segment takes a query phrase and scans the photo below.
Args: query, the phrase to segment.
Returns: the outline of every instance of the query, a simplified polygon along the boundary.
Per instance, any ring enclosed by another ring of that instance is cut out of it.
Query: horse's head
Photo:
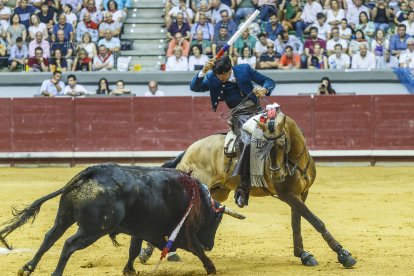
[[[280,111],[277,116],[267,121],[267,123],[257,122],[259,127],[262,129],[265,138],[269,141],[270,145],[269,147],[270,153],[271,165],[270,169],[272,173],[271,177],[277,182],[283,182],[287,173],[287,154],[290,149],[290,144],[286,133],[284,128],[286,121],[286,116]]]

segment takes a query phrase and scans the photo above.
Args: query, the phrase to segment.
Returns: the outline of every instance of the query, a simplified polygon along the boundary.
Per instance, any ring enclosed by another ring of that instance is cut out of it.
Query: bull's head
[[[272,179],[277,182],[283,182],[287,173],[286,163],[285,156],[290,150],[290,145],[288,140],[284,129],[286,120],[286,116],[280,111],[276,117],[276,118],[269,119],[267,123],[263,123],[258,121],[258,125],[262,130],[266,139],[273,143],[273,147],[270,149],[270,153],[271,165],[270,167]]]

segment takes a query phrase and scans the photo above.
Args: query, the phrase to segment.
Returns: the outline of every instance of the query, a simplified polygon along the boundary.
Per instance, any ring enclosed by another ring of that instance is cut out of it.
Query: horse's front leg
[[[352,257],[350,253],[339,244],[329,232],[326,228],[323,222],[315,215],[309,210],[302,200],[298,196],[290,194],[280,194],[280,199],[286,202],[292,209],[292,226],[294,238],[295,257],[296,253],[302,251],[300,256],[303,263],[303,258],[306,258],[306,256],[301,256],[304,254],[302,242],[302,238],[300,234],[300,219],[294,214],[296,213],[305,218],[323,237],[333,251],[337,253],[338,257],[338,261],[346,268],[350,268],[356,264],[356,260]]]

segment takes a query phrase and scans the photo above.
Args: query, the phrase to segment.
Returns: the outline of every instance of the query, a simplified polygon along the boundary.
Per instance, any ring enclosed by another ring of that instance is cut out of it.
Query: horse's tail
[[[177,157],[164,163],[161,167],[168,168],[176,168],[176,167],[181,161],[183,157],[186,152],[185,150],[184,152],[180,153]]]
[[[41,205],[48,200],[53,198],[63,193],[66,187],[64,187],[52,193],[38,199],[31,204],[27,206],[22,210],[18,210],[14,205],[12,208],[12,213],[14,217],[8,221],[3,224],[4,228],[0,230],[0,242],[2,243],[10,250],[13,248],[7,244],[5,238],[16,229],[22,226],[30,220],[34,221],[36,217],[40,210]]]

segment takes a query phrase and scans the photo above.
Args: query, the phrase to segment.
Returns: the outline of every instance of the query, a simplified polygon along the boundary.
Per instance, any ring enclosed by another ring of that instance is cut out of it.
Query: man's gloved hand
[[[206,74],[208,71],[213,69],[214,65],[214,63],[216,60],[217,59],[213,58],[209,60],[204,66],[202,70],[203,74]]]
[[[268,91],[266,88],[260,87],[255,87],[254,89],[253,87],[253,92],[256,96],[260,98],[265,96]]]

